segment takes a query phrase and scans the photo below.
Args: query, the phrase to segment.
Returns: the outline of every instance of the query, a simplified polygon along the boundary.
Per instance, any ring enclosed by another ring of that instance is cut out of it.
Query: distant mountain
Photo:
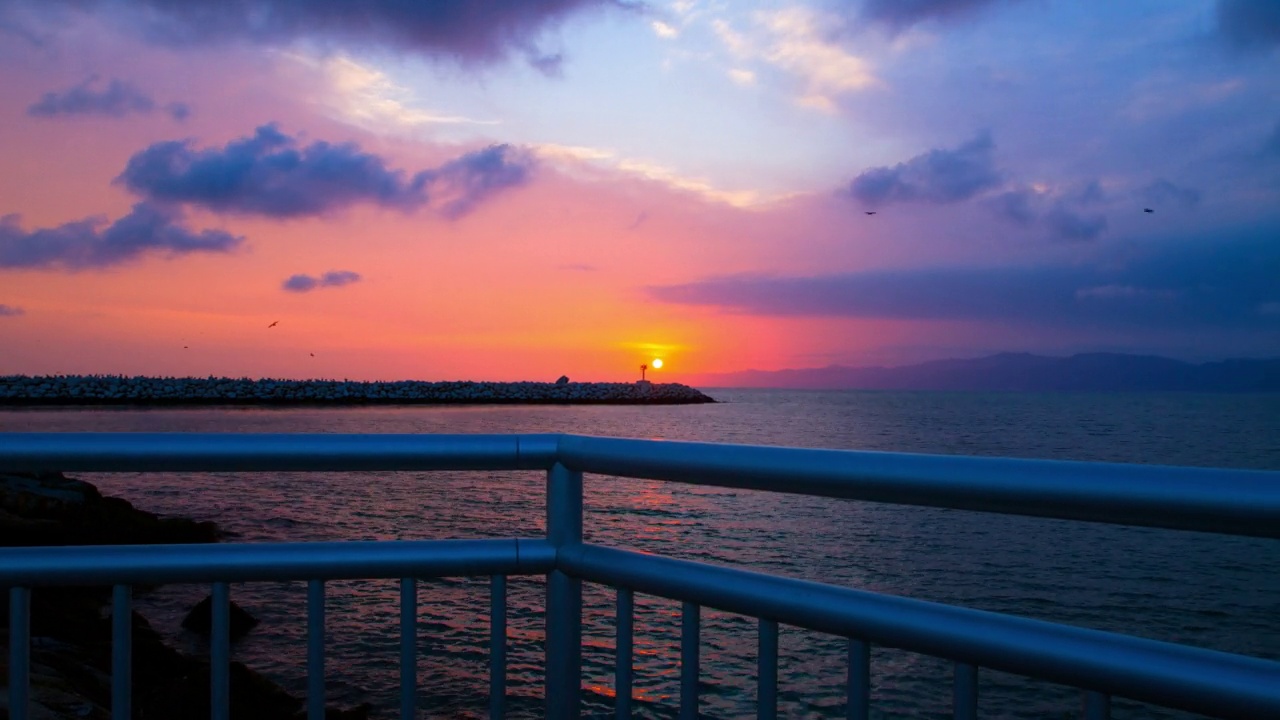
[[[1162,357],[1104,353],[1080,354],[1069,357],[1050,357],[1021,353],[1003,353],[983,358],[942,360],[901,367],[854,367],[840,366],[772,371],[749,370],[741,372],[701,375],[690,384],[700,387],[764,387],[810,389],[889,389],[922,390],[1078,392],[1182,391],[1201,392],[1280,392],[1280,359],[1236,359],[1197,365]]]

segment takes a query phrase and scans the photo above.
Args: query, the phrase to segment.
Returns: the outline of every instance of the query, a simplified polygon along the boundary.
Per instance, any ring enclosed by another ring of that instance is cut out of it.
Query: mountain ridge
[[[1253,359],[1239,358],[1196,364],[1160,356],[1113,353],[1083,353],[1065,357],[1006,352],[977,358],[936,360],[898,367],[832,365],[820,368],[804,368],[769,371],[754,370],[700,375],[685,381],[699,387],[765,387],[799,389],[853,389],[1064,392],[1280,392],[1280,358]]]

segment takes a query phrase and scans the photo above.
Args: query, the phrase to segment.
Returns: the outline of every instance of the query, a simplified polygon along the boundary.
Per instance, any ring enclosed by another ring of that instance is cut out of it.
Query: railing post
[[[112,684],[111,699],[113,720],[132,720],[131,697],[132,685],[132,586],[118,584],[113,587],[112,632]]]
[[[580,715],[581,664],[581,622],[582,596],[581,581],[555,568],[547,576],[546,614],[545,679],[546,717],[554,720],[576,718]],[[581,472],[572,471],[557,462],[547,473],[547,538],[559,549],[582,542],[583,477]]]
[[[10,628],[9,641],[10,645],[9,686],[9,712],[8,717],[12,720],[26,720],[29,716],[30,634],[30,617],[31,589],[26,587],[12,587],[10,591]]]

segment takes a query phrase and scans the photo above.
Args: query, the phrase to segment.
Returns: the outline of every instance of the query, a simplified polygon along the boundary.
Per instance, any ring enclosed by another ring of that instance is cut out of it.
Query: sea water
[[[1280,541],[863,503],[587,475],[585,534],[590,541],[853,587],[1280,660]],[[1280,470],[1280,396],[1168,394],[1103,395],[709,390],[722,404],[691,406],[530,406],[303,409],[0,409],[0,431],[447,433],[556,432],[753,444]],[[536,472],[472,473],[176,473],[83,475],[102,489],[154,512],[215,521],[239,542],[536,536],[544,532],[544,476]],[[483,717],[487,695],[488,578],[452,578],[421,582],[418,607],[420,717]],[[373,703],[377,718],[397,716],[398,592],[394,579],[328,582],[326,675],[329,698],[335,704]],[[305,691],[305,586],[298,582],[234,584],[232,598],[264,622],[233,648],[233,655],[301,696]],[[782,717],[839,717],[844,713],[845,644],[842,639],[783,626],[780,637],[779,694]],[[754,716],[756,620],[703,609],[701,711],[710,718]],[[643,717],[674,717],[679,691],[679,602],[636,595],[635,648],[636,713]],[[950,662],[881,647],[872,653],[873,717],[950,717]],[[508,716],[539,717],[542,687],[543,579],[512,577],[509,591]],[[1079,716],[1078,691],[984,669],[980,675],[982,717],[1035,718]],[[583,638],[584,682],[589,713],[607,717],[611,707],[614,592],[586,585]],[[139,596],[138,605],[161,633],[186,652],[208,652],[203,642],[178,626],[185,610],[209,592],[202,586],[169,586]],[[1114,718],[1171,718],[1188,716],[1117,699]]]

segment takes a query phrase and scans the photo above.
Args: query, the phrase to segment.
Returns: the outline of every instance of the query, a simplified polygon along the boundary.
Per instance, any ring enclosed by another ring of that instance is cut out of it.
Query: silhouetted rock
[[[555,385],[566,385],[570,382],[568,376],[562,375],[555,381]]]
[[[0,471],[0,545],[12,546],[215,542],[218,534],[213,523],[161,517],[137,509],[125,500],[103,496],[94,485],[56,473],[20,473]],[[82,718],[108,720],[110,712],[111,632],[110,587],[34,587],[30,607],[31,661],[31,718]],[[187,656],[168,646],[142,615],[132,612],[133,720],[204,720],[210,716],[209,664],[207,659]],[[238,720],[305,720],[303,701],[245,665],[233,662],[230,667],[230,715]],[[232,602],[230,632],[235,639],[259,622]],[[363,705],[344,710],[328,708],[325,716],[337,720],[366,720],[371,706]],[[0,592],[0,647],[8,646],[9,592]],[[210,599],[203,604],[204,634],[208,635]],[[0,652],[0,676],[4,667],[8,652]],[[0,702],[0,720],[9,716]]]
[[[211,635],[211,610],[212,600],[211,596],[207,596],[192,608],[181,623],[182,627],[192,631],[206,638]],[[229,601],[229,636],[232,641],[238,640],[261,622],[233,601]]]

